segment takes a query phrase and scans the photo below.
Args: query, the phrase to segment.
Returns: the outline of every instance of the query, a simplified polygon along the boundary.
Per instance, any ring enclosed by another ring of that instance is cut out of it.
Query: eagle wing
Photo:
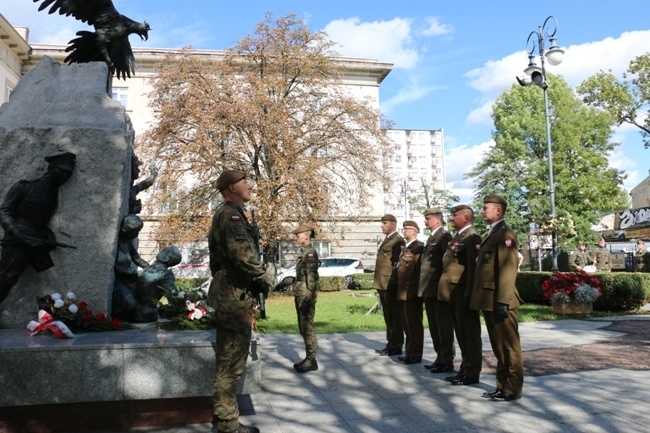
[[[111,0],[33,0],[35,3],[42,2],[37,10],[41,11],[49,7],[48,13],[51,14],[58,11],[59,15],[71,16],[83,22],[87,22],[90,25],[95,25],[98,19],[108,16],[119,15]]]

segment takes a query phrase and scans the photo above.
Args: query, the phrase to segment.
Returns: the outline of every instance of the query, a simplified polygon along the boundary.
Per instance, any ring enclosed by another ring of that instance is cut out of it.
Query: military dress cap
[[[49,164],[54,165],[64,170],[73,171],[76,163],[76,154],[69,152],[65,152],[60,154],[44,157],[45,161]]]
[[[409,227],[413,227],[419,231],[419,228],[418,224],[414,221],[410,220],[406,220],[405,222],[404,220],[403,226],[404,228]]]
[[[291,232],[294,234],[297,234],[305,232],[310,232],[314,233],[314,228],[311,226],[307,224],[304,224],[299,226]]]
[[[507,206],[507,202],[505,198],[499,195],[489,195],[484,198],[484,203],[494,203],[504,205],[502,206]]]
[[[424,211],[423,216],[439,214],[441,215],[443,214],[443,210],[439,208],[429,208]]]
[[[386,221],[397,222],[397,220],[395,216],[391,214],[385,214],[381,219],[381,221]]]
[[[464,204],[460,204],[455,206],[450,209],[450,213],[453,214],[461,210],[466,210],[464,209],[471,210],[473,209],[468,205]]]
[[[216,186],[219,191],[223,191],[225,189],[229,186],[240,181],[241,180],[246,178],[246,173],[242,171],[234,170],[226,170],[218,177]]]

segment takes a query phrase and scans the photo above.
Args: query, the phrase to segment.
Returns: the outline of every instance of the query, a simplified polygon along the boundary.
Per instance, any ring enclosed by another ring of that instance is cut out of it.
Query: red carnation
[[[86,309],[87,307],[87,303],[83,301],[81,301],[78,303],[78,307],[82,309]]]
[[[99,321],[103,321],[107,318],[106,317],[104,313],[100,313],[96,315],[96,317]]]

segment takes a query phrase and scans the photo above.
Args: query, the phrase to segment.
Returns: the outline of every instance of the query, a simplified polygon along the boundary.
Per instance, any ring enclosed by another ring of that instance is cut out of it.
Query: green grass
[[[316,332],[322,334],[373,331],[385,331],[385,324],[381,313],[374,312],[370,314],[366,314],[375,304],[379,300],[375,295],[376,291],[353,291],[346,290],[338,292],[320,292],[316,306],[315,323]],[[274,293],[266,300],[266,319],[258,321],[257,325],[259,333],[298,333],[297,318],[292,294]],[[524,304],[519,309],[519,322],[528,322],[593,317],[602,317],[626,314],[618,312],[614,313],[610,312],[595,311],[591,314],[579,316],[567,316],[554,313],[551,306],[533,304]],[[425,314],[424,325],[426,330],[428,326]]]

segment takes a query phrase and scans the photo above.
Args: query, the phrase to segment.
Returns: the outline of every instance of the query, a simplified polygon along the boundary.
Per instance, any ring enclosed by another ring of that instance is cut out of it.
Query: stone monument
[[[4,197],[11,185],[21,179],[36,179],[44,173],[44,157],[70,151],[76,155],[76,166],[73,175],[59,190],[58,208],[49,224],[58,241],[78,247],[76,249],[58,248],[50,253],[55,266],[38,274],[29,266],[0,307],[0,328],[25,328],[28,322],[37,316],[37,298],[56,292],[63,293],[72,291],[95,311],[109,313],[119,229],[123,216],[127,214],[133,149],[134,130],[123,106],[105,93],[110,70],[105,63],[97,62],[79,64],[63,67],[45,56],[41,63],[21,79],[12,93],[10,101],[0,107],[0,198]]]

